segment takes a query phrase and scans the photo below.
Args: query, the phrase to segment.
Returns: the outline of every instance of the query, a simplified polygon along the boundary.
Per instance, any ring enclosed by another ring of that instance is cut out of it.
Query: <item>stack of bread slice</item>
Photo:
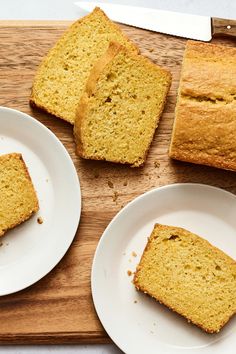
[[[30,100],[31,104],[69,122],[74,125],[74,132],[78,155],[84,158],[124,163],[134,166],[139,166],[143,164],[160,118],[171,82],[171,77],[170,73],[139,54],[139,50],[106,15],[99,8],[95,8],[93,12],[73,24],[58,41],[41,63],[35,77]]]

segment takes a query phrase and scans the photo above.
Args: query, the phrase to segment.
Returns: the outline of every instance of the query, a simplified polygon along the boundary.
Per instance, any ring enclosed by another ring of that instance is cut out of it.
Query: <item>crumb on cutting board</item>
[[[117,191],[114,191],[113,196],[112,195],[113,202],[116,202],[118,198],[118,196],[119,196]]]
[[[160,162],[156,160],[154,162],[154,166],[155,168],[159,168],[160,166]]]
[[[136,251],[135,253],[133,250],[132,255],[133,257],[137,257]]]
[[[128,270],[127,272],[128,276],[131,276],[132,275],[132,271]]]
[[[113,181],[112,183],[109,179],[107,183],[109,187],[110,188],[114,188],[114,186]]]

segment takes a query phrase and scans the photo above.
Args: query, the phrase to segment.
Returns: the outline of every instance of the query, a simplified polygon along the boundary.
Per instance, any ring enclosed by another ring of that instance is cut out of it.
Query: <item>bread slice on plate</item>
[[[236,262],[222,251],[212,245],[204,239],[184,229],[177,227],[156,224],[149,239],[135,274],[133,282],[136,288],[151,296],[171,309],[188,319],[188,321],[193,323],[209,333],[219,332],[220,330],[236,312]]]
[[[167,94],[171,83],[171,76],[168,71],[156,65],[147,58],[135,53],[131,52],[116,42],[111,42],[107,52],[101,57],[92,70],[78,107],[74,128],[74,132],[76,144],[76,149],[79,156],[88,159],[103,160],[125,164],[129,164],[133,167],[137,167],[143,164],[145,160],[166,101]]]
[[[39,207],[37,196],[32,183],[31,179],[24,161],[21,154],[15,153],[0,155],[0,236],[3,236],[6,231],[20,224],[31,217],[34,213],[38,211]]]
[[[34,80],[30,100],[31,105],[36,106],[74,125],[75,113],[76,109],[91,69],[95,62],[107,49],[110,41],[114,40],[129,48],[129,51],[138,52],[138,48],[124,35],[119,27],[109,19],[101,9],[95,8],[93,12],[72,24],[45,57],[39,67]]]
[[[175,159],[198,164],[202,164],[225,169],[236,170],[236,141],[235,137],[236,125],[236,48],[191,41],[188,40],[184,56],[176,110],[169,155]]]

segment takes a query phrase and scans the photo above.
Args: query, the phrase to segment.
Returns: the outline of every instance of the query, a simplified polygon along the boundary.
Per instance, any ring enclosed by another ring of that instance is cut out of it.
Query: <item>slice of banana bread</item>
[[[36,106],[48,112],[73,124],[74,122],[76,109],[91,69],[94,63],[107,49],[110,41],[114,40],[122,44],[134,52],[138,52],[138,48],[123,34],[119,27],[108,18],[101,9],[95,8],[93,12],[74,23],[59,40],[43,60],[37,71],[33,84],[30,101],[31,105]]]
[[[200,237],[184,229],[177,227],[156,224],[153,230],[136,271],[133,282],[136,288],[148,294],[174,311],[180,314],[207,332],[211,333],[218,332],[236,312],[236,262],[222,251],[212,245],[207,241]]]
[[[167,95],[171,82],[171,76],[169,72],[155,64],[145,57],[131,52],[116,42],[111,42],[107,52],[101,57],[92,70],[87,83],[86,89],[80,101],[77,112],[74,128],[74,132],[78,155],[87,159],[103,160],[131,165],[135,167],[142,165],[144,162],[165,104]]]
[[[0,156],[0,237],[8,230],[16,226],[26,220],[30,218],[33,213],[37,212],[39,208],[37,196],[35,191],[28,171],[21,154],[16,153],[13,153]]]

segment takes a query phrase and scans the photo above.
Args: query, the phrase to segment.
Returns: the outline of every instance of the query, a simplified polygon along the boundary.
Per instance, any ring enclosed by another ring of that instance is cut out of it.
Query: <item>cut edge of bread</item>
[[[216,329],[214,329],[206,327],[199,323],[188,318],[185,314],[181,313],[181,311],[177,311],[174,307],[169,304],[164,300],[161,297],[157,298],[148,293],[148,291],[146,291],[146,289],[141,286],[139,286],[137,282],[134,279],[133,281],[135,288],[139,291],[150,297],[156,301],[160,304],[165,306],[170,310],[186,319],[188,323],[191,323],[196,326],[208,333],[210,334],[219,333],[220,331],[231,318],[232,317],[235,315],[236,311],[229,316],[225,321],[221,323],[219,327]]]
[[[100,57],[93,67],[91,71],[84,91],[79,102],[76,113],[76,117],[74,127],[74,135],[76,146],[76,151],[79,156],[85,159],[90,159],[101,160],[96,157],[89,157],[85,154],[83,146],[82,135],[81,130],[82,120],[85,118],[88,107],[88,103],[89,99],[94,93],[96,88],[96,84],[99,79],[100,75],[106,66],[116,55],[120,51],[122,46],[116,42],[110,42],[109,46],[105,54]]]
[[[116,161],[114,160],[108,162],[117,163],[127,164],[133,167],[139,167],[143,165],[145,161],[153,139],[156,130],[158,126],[159,121],[164,109],[166,103],[167,97],[171,84],[172,75],[168,70],[159,66],[155,64],[149,59],[139,54],[135,54],[131,52],[126,48],[120,44],[114,41],[111,41],[107,50],[105,54],[101,56],[95,64],[91,71],[83,94],[78,105],[75,122],[74,129],[74,135],[76,147],[76,151],[79,156],[85,159],[90,159],[102,161],[107,161],[109,160],[99,158],[96,156],[87,156],[85,152],[84,152],[82,135],[81,131],[81,127],[83,119],[85,118],[88,107],[88,102],[90,97],[95,93],[97,81],[98,81],[100,76],[107,64],[109,64],[117,54],[121,51],[127,52],[129,56],[136,56],[142,60],[148,65],[152,66],[157,67],[167,75],[169,80],[166,90],[165,97],[160,108],[160,112],[156,117],[156,126],[143,157],[132,164],[119,160]]]
[[[148,241],[146,245],[138,265],[134,274],[133,283],[136,289],[136,290],[140,291],[146,295],[150,297],[159,303],[164,305],[170,310],[186,319],[188,323],[192,323],[206,332],[210,334],[219,333],[219,332],[228,322],[236,313],[236,311],[233,312],[215,329],[204,326],[196,321],[193,321],[187,316],[180,311],[176,310],[175,306],[171,306],[168,302],[164,300],[161,296],[157,298],[157,297],[150,294],[144,287],[140,286],[138,279],[139,266],[144,256],[145,252],[149,249],[150,245],[149,241],[150,241],[154,233],[156,228],[163,229],[171,227],[177,228],[175,227],[177,226],[169,226],[157,223],[155,223],[154,227],[151,234],[148,238]],[[203,239],[210,247],[225,254],[228,258],[234,262],[235,262],[231,257],[226,254],[221,250],[215,246],[213,245],[208,241],[204,239]],[[179,230],[183,230],[186,231],[186,229],[179,227],[177,227]],[[202,237],[198,236],[199,237],[202,239]]]
[[[19,222],[13,223],[6,229],[5,229],[1,231],[0,229],[0,237],[2,237],[7,231],[12,229],[26,221],[35,213],[39,210],[39,204],[37,194],[35,189],[30,175],[27,167],[23,158],[22,154],[20,153],[12,152],[14,153],[10,153],[2,155],[0,157],[9,156],[16,158],[17,158],[22,161],[22,166],[27,177],[33,189],[33,191],[35,195],[36,203],[34,207],[30,213],[23,216],[21,220]]]
[[[42,104],[38,102],[37,97],[36,91],[34,87],[34,83],[41,74],[41,69],[47,61],[49,57],[53,55],[56,45],[65,38],[70,31],[76,26],[77,26],[95,13],[99,13],[104,16],[106,20],[110,22],[111,26],[120,32],[123,36],[133,47],[134,52],[140,53],[140,49],[138,47],[121,29],[115,22],[111,21],[102,9],[96,6],[93,11],[74,22],[68,27],[62,35],[55,43],[52,47],[43,58],[36,71],[31,90],[30,98],[29,99],[29,103],[32,108],[36,108],[50,114],[67,122],[74,126],[74,121],[70,120],[59,114],[53,109],[46,107]]]

